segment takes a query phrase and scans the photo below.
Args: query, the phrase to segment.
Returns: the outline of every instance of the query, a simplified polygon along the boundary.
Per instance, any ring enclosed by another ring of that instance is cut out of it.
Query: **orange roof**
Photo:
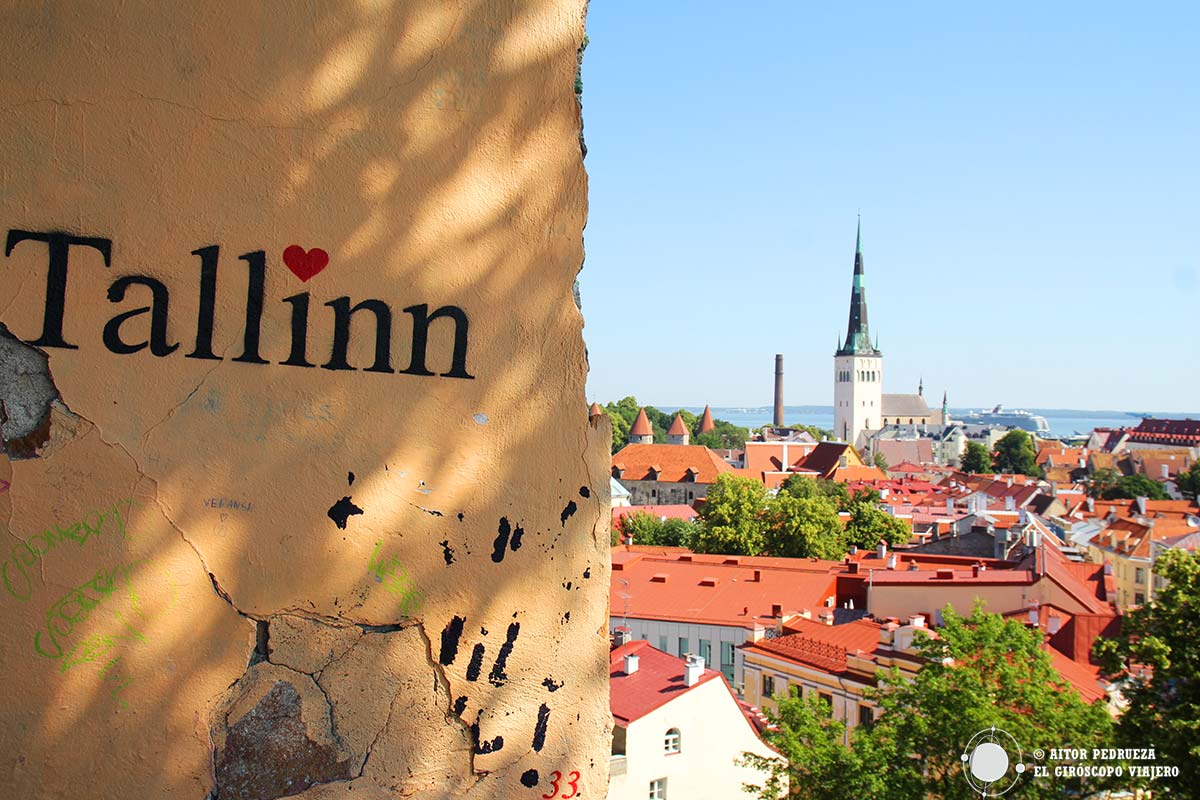
[[[1078,467],[1082,459],[1087,459],[1088,451],[1086,447],[1075,448],[1062,445],[1056,442],[1043,442],[1038,449],[1036,460],[1039,466],[1044,466],[1049,462],[1054,466],[1060,467],[1064,466],[1073,467]]]
[[[656,480],[662,482],[682,482],[686,480],[697,483],[712,484],[720,474],[736,471],[733,467],[708,448],[700,445],[640,444],[629,444],[611,458],[615,478],[627,480]]]
[[[715,425],[709,405],[706,405],[702,416],[698,431],[698,433],[704,433],[715,429]]]
[[[589,410],[589,417],[599,416],[604,412],[599,405],[594,401]]]
[[[1092,703],[1108,696],[1100,682],[1100,672],[1099,668],[1070,659],[1053,647],[1043,644],[1042,648],[1049,654],[1052,666],[1062,677],[1066,683],[1075,689],[1086,703]]]
[[[630,436],[638,436],[653,435],[653,429],[644,408],[640,408],[637,416],[630,430]]]
[[[683,552],[647,552],[643,549],[619,547],[612,549],[612,569],[610,589],[610,613],[615,618],[626,615],[636,618],[719,625],[752,629],[756,626],[773,626],[780,613],[795,614],[807,609],[815,613],[824,608],[827,599],[836,596],[837,577],[848,569],[843,563],[805,559],[701,555]]]
[[[689,432],[682,419],[681,415],[677,413],[674,418],[672,423],[667,433],[672,436],[676,436],[687,435]]]

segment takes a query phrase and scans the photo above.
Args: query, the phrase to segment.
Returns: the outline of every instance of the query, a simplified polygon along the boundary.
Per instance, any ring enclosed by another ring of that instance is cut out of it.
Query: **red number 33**
[[[578,782],[581,774],[577,771],[570,771],[567,783],[571,790],[570,793],[566,793],[559,795],[560,782],[563,776],[560,771],[553,771],[552,787],[549,793],[542,796],[542,800],[551,800],[557,796],[562,800],[569,800],[577,795],[578,791]]]

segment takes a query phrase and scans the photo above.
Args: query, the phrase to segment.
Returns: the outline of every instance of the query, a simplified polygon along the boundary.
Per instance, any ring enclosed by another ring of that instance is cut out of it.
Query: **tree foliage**
[[[847,544],[869,549],[873,548],[882,540],[887,542],[889,548],[907,543],[911,536],[911,530],[904,522],[885,512],[873,503],[862,499],[851,502],[848,509],[850,517],[845,530],[845,537]]]
[[[1105,493],[1115,487],[1120,477],[1116,470],[1109,468],[1102,468],[1094,471],[1091,476],[1089,482],[1089,494],[1093,497],[1098,499],[1103,497]]]
[[[714,419],[714,430],[701,435],[697,433],[701,419],[691,412],[681,409],[668,413],[651,406],[644,406],[653,431],[655,443],[665,443],[670,426],[676,413],[680,414],[690,434],[690,443],[699,444],[718,449],[734,449],[743,447],[749,435],[748,429],[737,426],[724,420]],[[629,433],[641,407],[635,397],[627,396],[618,401],[605,404],[602,408],[613,421],[613,441],[612,452],[615,453],[628,444]]]
[[[1176,481],[1177,487],[1182,495],[1186,498],[1195,500],[1200,497],[1200,462],[1195,462],[1190,469],[1180,472]]]
[[[813,478],[798,474],[793,474],[784,480],[780,488],[780,493],[785,493],[800,498],[824,497],[832,501],[839,511],[847,509],[851,499],[849,491],[845,484],[830,480],[819,478]]]
[[[632,536],[632,543],[637,545],[691,547],[696,534],[697,525],[682,519],[674,518],[662,519],[644,511],[638,511],[621,518],[620,527],[627,539]]]
[[[1133,747],[1155,747],[1158,763],[1179,766],[1180,776],[1156,781],[1164,797],[1194,796],[1200,782],[1200,553],[1169,549],[1157,557],[1153,572],[1166,580],[1166,584],[1150,602],[1130,611],[1125,617],[1118,638],[1098,640],[1095,650],[1110,675],[1126,677],[1123,693],[1128,705],[1116,729],[1119,743]]]
[[[885,456],[882,452],[876,452],[872,459],[873,464],[879,469],[886,472],[888,470],[889,466],[888,462]]]
[[[981,474],[990,472],[992,468],[992,461],[991,456],[986,447],[976,442],[968,442],[961,464],[961,471],[971,474]]]
[[[995,472],[1007,474],[1020,474],[1037,477],[1041,475],[1042,471],[1036,462],[1036,454],[1032,437],[1024,430],[1016,429],[1008,432],[995,444],[995,454],[992,465]]]
[[[724,473],[718,476],[707,492],[704,505],[700,512],[702,524],[693,544],[698,552],[734,555],[758,555],[763,553],[766,543],[766,489],[762,483],[751,478]]]
[[[1087,705],[1055,672],[1038,632],[977,607],[969,618],[958,617],[948,606],[936,638],[919,636],[917,646],[925,665],[912,680],[895,671],[881,672],[879,688],[870,695],[882,712],[874,722],[856,727],[847,746],[843,726],[826,718],[827,708],[780,698],[776,709],[765,711],[778,728],[764,735],[785,759],[756,761],[745,754],[746,762],[770,772],[769,781],[746,790],[765,800],[788,779],[789,798],[853,797],[868,800],[896,800],[927,797],[966,798],[975,796],[963,775],[960,754],[974,735],[993,726],[1010,733],[1028,754],[1036,749],[1110,747],[1113,737],[1112,722],[1102,703]],[[1020,780],[1020,798],[1058,798],[1080,790],[1079,778],[1035,777],[1027,773]]]
[[[831,499],[819,496],[802,498],[781,491],[767,502],[766,516],[765,549],[772,556],[803,558],[814,557],[829,560],[841,559],[847,549],[845,535],[838,517],[837,507]]]
[[[1139,497],[1144,497],[1154,500],[1164,500],[1169,498],[1165,489],[1160,483],[1140,474],[1119,477],[1114,484],[1103,491],[1101,497],[1106,500],[1119,499],[1133,499]]]

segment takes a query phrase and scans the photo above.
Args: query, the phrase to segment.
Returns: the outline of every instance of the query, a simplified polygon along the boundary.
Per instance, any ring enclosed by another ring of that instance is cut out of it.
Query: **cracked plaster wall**
[[[599,797],[606,791],[610,724],[607,696],[607,426],[585,414],[586,359],[572,285],[581,262],[586,189],[574,79],[585,10],[583,0],[234,4],[84,3],[14,4],[0,10],[0,237],[0,435],[0,661],[8,705],[0,720],[0,797],[37,798],[506,797]],[[421,370],[420,309],[458,308],[429,322]],[[55,279],[54,248],[66,244],[66,268]]]

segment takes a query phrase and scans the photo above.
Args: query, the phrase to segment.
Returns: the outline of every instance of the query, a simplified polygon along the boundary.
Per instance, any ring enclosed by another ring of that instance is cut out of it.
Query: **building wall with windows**
[[[720,671],[733,688],[740,693],[742,677],[742,652],[740,648],[751,636],[751,631],[743,627],[697,624],[611,616],[610,621],[610,632],[615,636],[617,627],[628,627],[632,640],[645,640],[658,649],[675,656],[682,657],[689,653],[700,655],[709,668]],[[620,609],[614,609],[613,613],[618,614]]]
[[[624,733],[625,757],[621,766],[611,769],[608,800],[644,800],[653,796],[665,800],[694,800],[698,798],[745,798],[742,787],[746,783],[761,785],[768,777],[763,773],[734,763],[745,751],[768,757],[776,755],[758,736],[740,709],[729,688],[722,680],[714,679],[693,687],[672,701],[629,724]]]

